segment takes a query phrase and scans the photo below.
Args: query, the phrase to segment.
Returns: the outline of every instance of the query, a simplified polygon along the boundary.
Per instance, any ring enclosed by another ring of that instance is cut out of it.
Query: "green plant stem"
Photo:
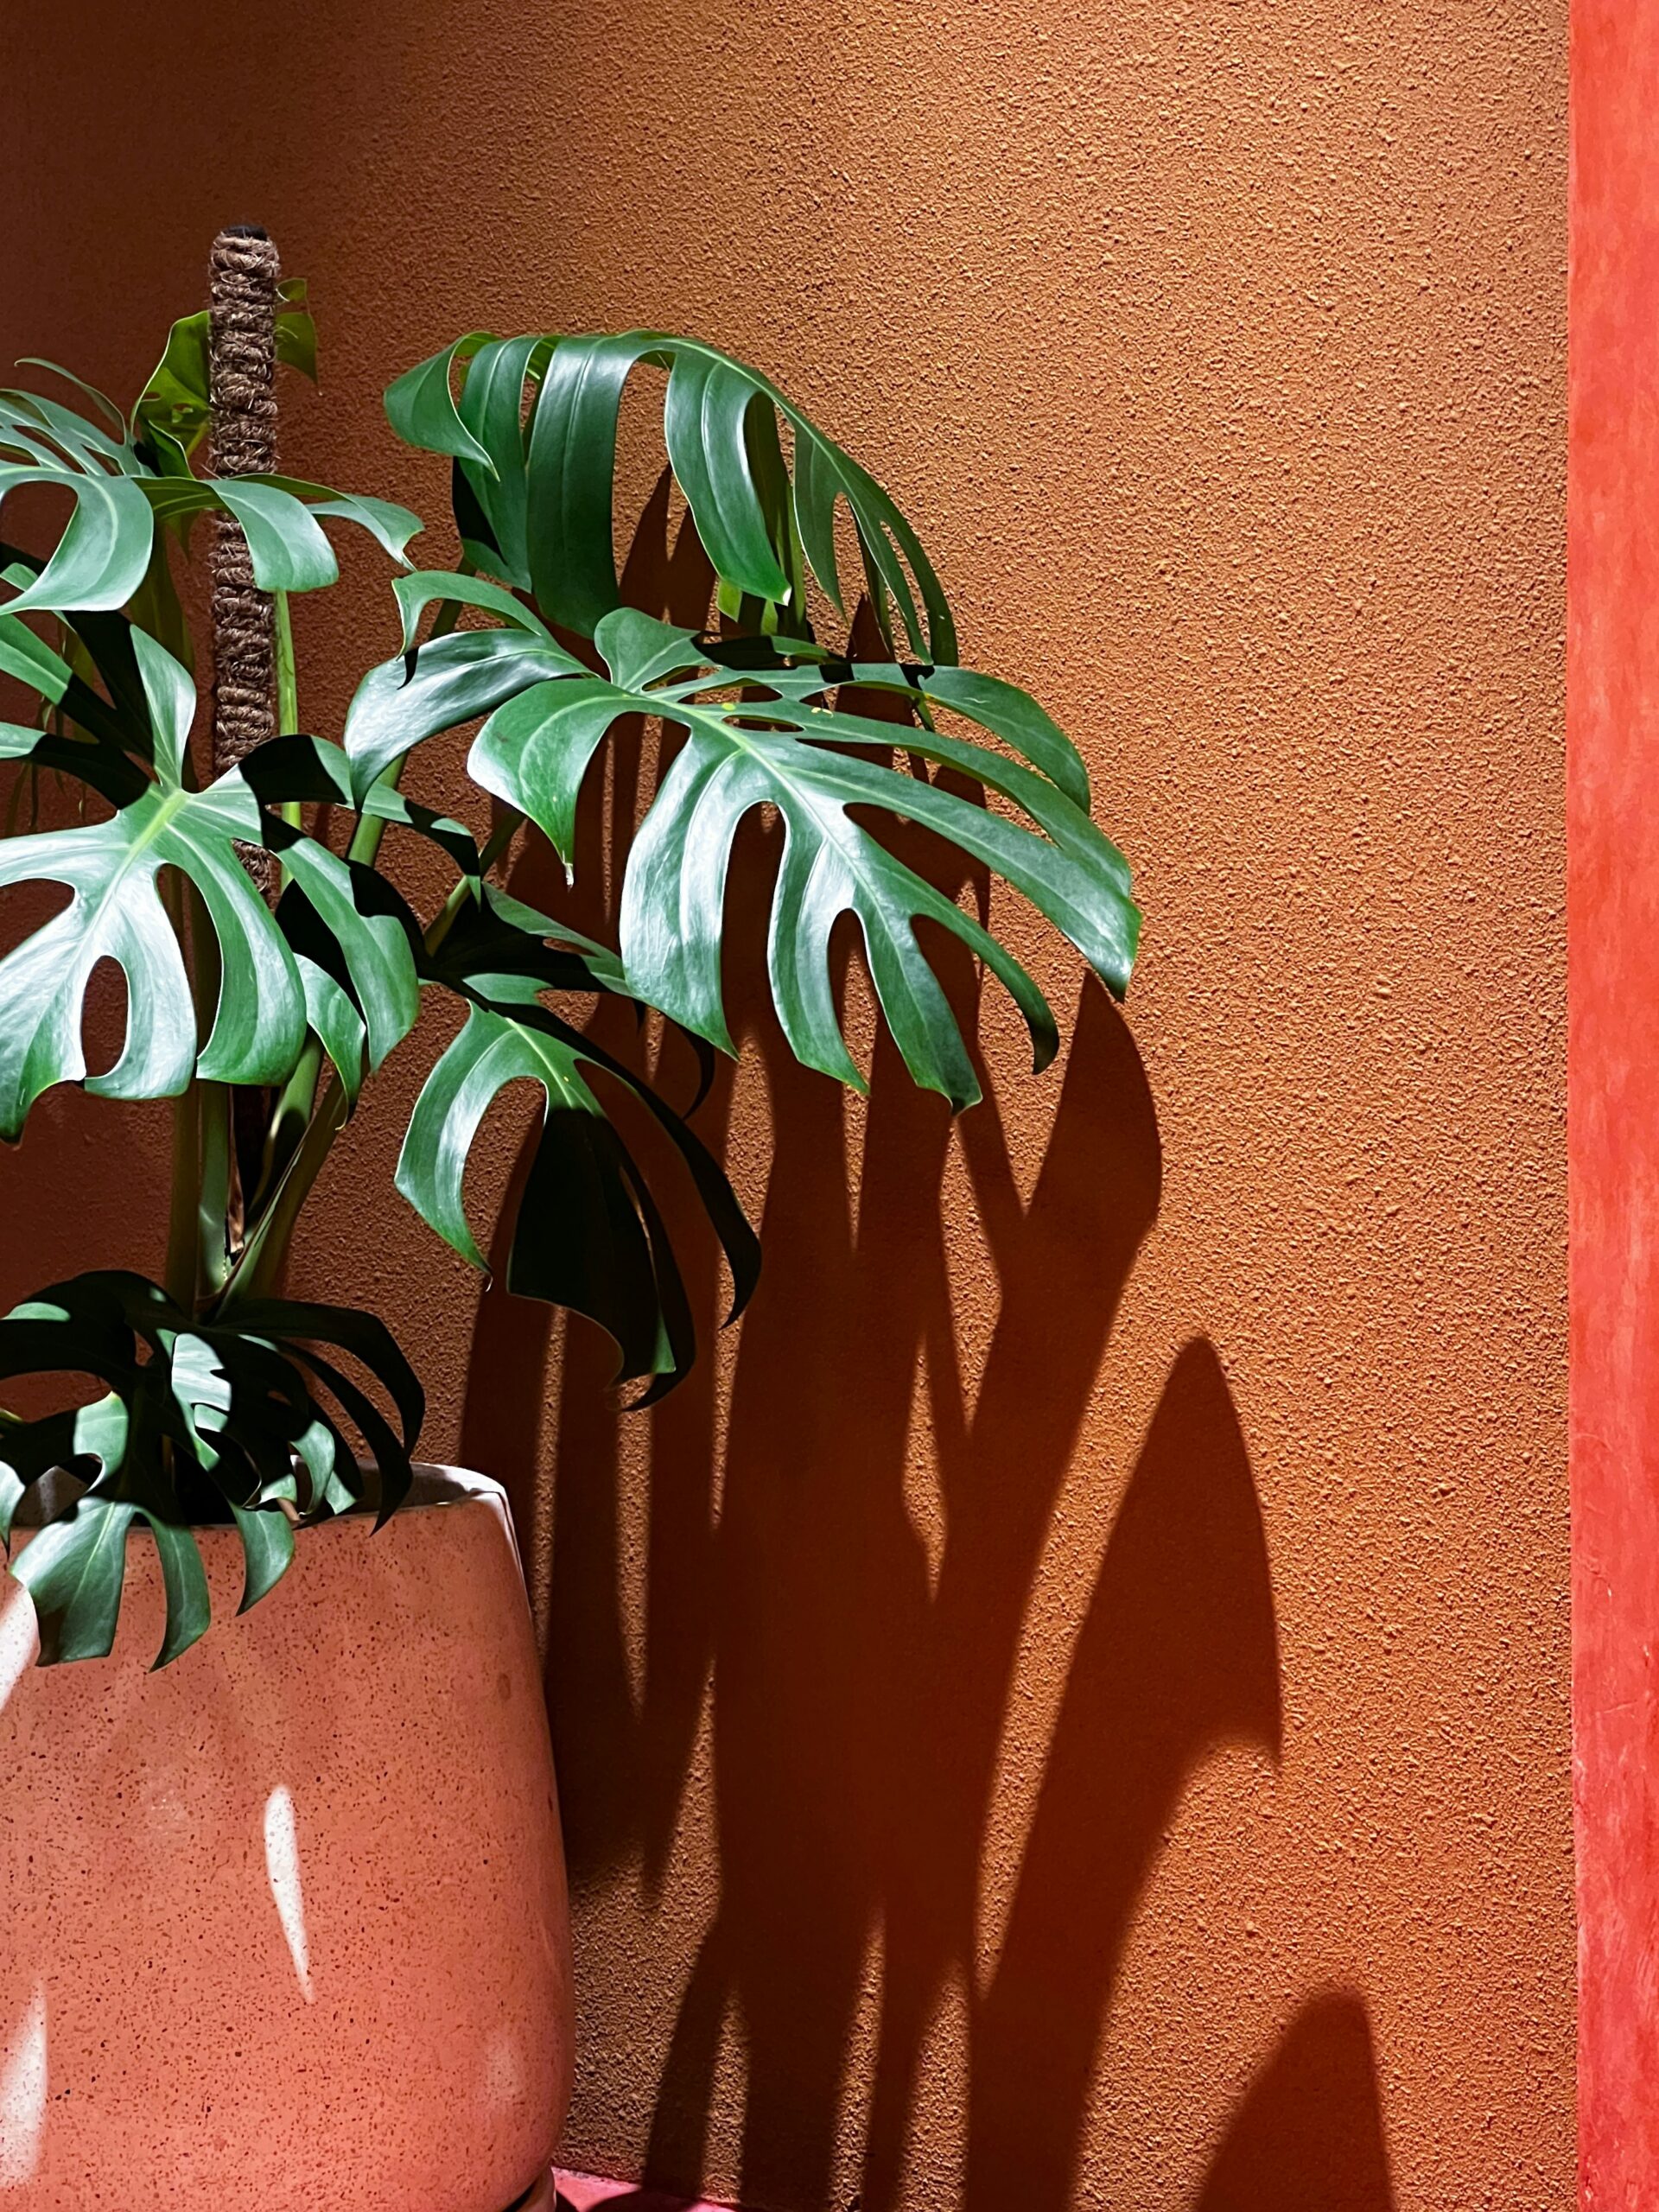
[[[324,1060],[321,1043],[314,1037],[309,1039],[295,1068],[280,1091],[274,1106],[266,1140],[261,1184],[262,1192],[270,1187],[275,1178],[283,1172],[313,1113]],[[382,819],[361,816],[346,849],[348,862],[372,868],[386,824]],[[403,763],[397,762],[380,780],[389,790],[397,788]]]
[[[169,1221],[163,1284],[169,1296],[182,1310],[190,1311],[195,1294],[200,1233],[198,1203],[200,1189],[200,1084],[194,1077],[174,1104]]]
[[[296,1065],[280,1091],[273,1107],[264,1149],[259,1186],[254,1196],[254,1211],[260,1211],[296,1148],[313,1109],[323,1062],[323,1051],[315,1035],[308,1037]]]
[[[274,594],[276,708],[278,734],[292,734],[298,729],[296,668],[289,594],[280,590]]]
[[[277,734],[295,734],[299,728],[296,665],[289,594],[280,591],[274,594],[276,708]],[[301,807],[297,800],[283,803],[279,810],[283,818],[296,829],[302,824]]]
[[[268,1290],[276,1278],[297,1218],[350,1112],[344,1089],[336,1079],[311,1114],[287,1162],[277,1168],[274,1189],[225,1287],[218,1310],[222,1313]],[[473,892],[472,878],[464,878],[455,886],[424,934],[428,952],[437,950]],[[511,810],[499,821],[480,855],[482,870],[486,872],[505,851],[525,817]],[[321,1050],[314,1039],[307,1046],[307,1056],[315,1055],[313,1084],[321,1077]]]
[[[313,1113],[322,1069],[322,1049],[314,1036],[276,1099],[267,1132],[257,1202],[262,1201],[286,1169]],[[276,654],[279,732],[289,733],[298,729],[297,684],[290,613],[287,594],[276,594]],[[348,861],[365,866],[373,866],[385,824],[364,816],[359,821],[347,849]],[[282,808],[283,817],[298,827],[301,818],[298,803],[289,803]],[[403,765],[398,761],[381,780],[396,789]]]
[[[229,1263],[229,1226],[234,1161],[232,1094],[226,1085],[198,1080],[197,1230],[193,1297],[213,1296],[225,1280]],[[219,941],[199,891],[186,886],[192,950],[193,990],[196,1000],[199,1036],[205,1038],[217,1008],[222,982]]]
[[[234,1268],[217,1287],[221,1312],[268,1288],[280,1268],[296,1221],[350,1111],[342,1085],[334,1081],[319,1106],[316,1100],[326,1063],[321,1042],[313,1036],[276,1101],[267,1135],[259,1194],[263,1207]],[[276,595],[279,729],[298,728],[292,635],[286,594]],[[386,825],[381,817],[360,816],[347,848],[348,862],[372,868]],[[441,944],[472,890],[465,878],[454,888],[425,936],[429,951]],[[524,817],[510,810],[497,824],[481,854],[481,872],[486,872],[507,848]],[[442,604],[429,635],[442,636],[455,628],[461,610],[458,601]],[[378,779],[387,789],[397,789],[404,763],[399,760]],[[298,819],[296,808],[283,810],[286,818]]]
[[[195,1295],[207,1300],[216,1296],[226,1279],[230,1265],[228,1226],[234,1147],[232,1128],[232,1094],[226,1085],[199,1082],[200,1128],[197,1257]]]
[[[269,1188],[275,1176],[282,1173],[314,1109],[322,1065],[321,1046],[314,1038],[277,1097],[267,1141],[263,1186]],[[347,861],[364,867],[374,866],[386,824],[381,818],[360,816],[347,848]],[[293,722],[283,721],[283,728],[297,728],[297,704],[294,703],[291,628],[287,612],[286,594],[279,594],[279,707],[281,696],[282,640],[286,637]],[[460,616],[459,603],[451,601],[441,606],[431,632],[434,638],[452,632]],[[389,790],[398,788],[404,761],[401,760],[393,763],[378,781]]]
[[[194,1307],[202,1284],[204,1261],[223,1248],[229,1194],[227,1125],[221,1142],[215,1142],[213,1124],[229,1116],[221,1086],[204,1084],[194,1075],[175,1107],[168,1238],[164,1274],[168,1292],[187,1312]],[[219,969],[217,940],[203,913],[200,895],[181,877],[172,876],[163,892],[175,932],[188,940],[191,953],[189,973],[198,1041],[205,1039],[219,994]]]
[[[220,1295],[217,1312],[222,1316],[270,1288],[281,1267],[296,1219],[321,1172],[336,1135],[349,1116],[344,1087],[335,1081],[313,1115],[267,1208],[249,1238]]]
[[[305,1080],[310,1046],[271,1105],[265,1123],[257,1188],[243,1192],[245,1217],[251,1218],[297,1136],[296,1120],[302,1126],[311,1108],[316,1083],[316,1065],[314,1060]],[[296,665],[289,597],[280,590],[273,594],[276,730],[279,736],[295,733],[299,729]],[[300,802],[289,800],[276,810],[283,821],[297,830],[302,823]],[[278,891],[287,887],[289,871],[278,861]],[[213,1295],[221,1289],[226,1274],[221,1269],[217,1281],[210,1281],[207,1286]]]
[[[464,876],[454,886],[439,913],[424,934],[424,944],[429,954],[436,951],[448,934],[455,920],[473,894],[473,880]],[[480,853],[480,882],[505,851],[526,817],[515,809],[505,809]]]

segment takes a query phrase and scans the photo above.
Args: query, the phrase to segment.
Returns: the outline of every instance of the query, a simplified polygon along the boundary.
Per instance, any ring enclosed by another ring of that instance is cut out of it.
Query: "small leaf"
[[[245,1586],[238,1614],[245,1613],[276,1586],[293,1561],[295,1548],[293,1528],[277,1504],[272,1504],[251,1511],[235,1506],[232,1508],[241,1537],[245,1557]]]
[[[166,1601],[166,1624],[163,1641],[154,1664],[155,1670],[165,1667],[200,1638],[211,1623],[210,1595],[200,1550],[189,1529],[170,1525],[152,1513],[146,1515],[158,1549]]]
[[[280,362],[298,371],[315,385],[318,380],[317,334],[314,317],[302,307],[290,307],[278,312],[275,319],[276,354]],[[297,293],[286,284],[278,288],[283,297],[290,300],[304,300],[302,280],[295,280],[302,284]]]
[[[50,1664],[107,1656],[112,1648],[124,1585],[126,1538],[138,1509],[133,1504],[89,1495],[79,1499],[69,1513],[37,1532],[15,1559],[10,1572],[29,1591],[40,1624],[41,1664]]]

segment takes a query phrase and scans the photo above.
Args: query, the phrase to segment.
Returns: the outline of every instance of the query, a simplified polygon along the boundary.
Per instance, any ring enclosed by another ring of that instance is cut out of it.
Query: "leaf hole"
[[[127,1034],[130,1004],[129,983],[124,971],[115,959],[105,957],[96,961],[88,978],[81,1010],[82,1047],[88,1078],[107,1075],[121,1058]]]

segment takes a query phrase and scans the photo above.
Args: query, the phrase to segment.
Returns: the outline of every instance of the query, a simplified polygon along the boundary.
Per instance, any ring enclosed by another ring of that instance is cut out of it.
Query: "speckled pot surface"
[[[234,1529],[200,1531],[216,1616],[207,1638],[163,1672],[149,1672],[164,1617],[154,1545],[133,1536],[120,1636],[108,1661],[35,1669],[33,1609],[9,1576],[0,1593],[0,2207],[22,2212],[502,2212],[547,2172],[569,2095],[573,2037],[566,1888],[550,1751],[533,1637],[506,1506],[497,1486],[448,1470],[423,1470],[421,1497],[378,1532],[355,1517],[307,1533],[284,1582],[240,1620],[241,1558]]]

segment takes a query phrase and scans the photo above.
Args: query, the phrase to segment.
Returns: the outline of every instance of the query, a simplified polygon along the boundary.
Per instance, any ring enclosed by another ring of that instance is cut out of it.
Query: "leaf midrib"
[[[749,734],[721,717],[716,709],[677,702],[666,719],[684,721],[688,727],[702,727],[724,743],[743,752],[807,808],[815,821],[823,823],[826,806],[837,828],[823,827],[824,838],[839,852],[870,902],[879,909],[888,906],[878,875],[860,864],[865,847],[886,852],[847,812],[843,802],[823,799],[807,781],[792,778],[779,765],[780,754],[747,742]],[[809,742],[802,732],[793,732],[793,741],[804,745]],[[905,869],[905,864],[891,855],[885,855],[896,868]],[[663,702],[649,710],[663,715]],[[635,698],[651,699],[651,693],[635,693]],[[900,809],[895,804],[890,810],[904,818]],[[791,828],[785,817],[785,833],[787,837]]]
[[[90,938],[124,880],[196,794],[181,790],[166,794],[156,803],[155,820],[125,849],[89,915],[86,933]],[[120,821],[122,813],[132,810],[122,809],[111,817],[111,828]]]

